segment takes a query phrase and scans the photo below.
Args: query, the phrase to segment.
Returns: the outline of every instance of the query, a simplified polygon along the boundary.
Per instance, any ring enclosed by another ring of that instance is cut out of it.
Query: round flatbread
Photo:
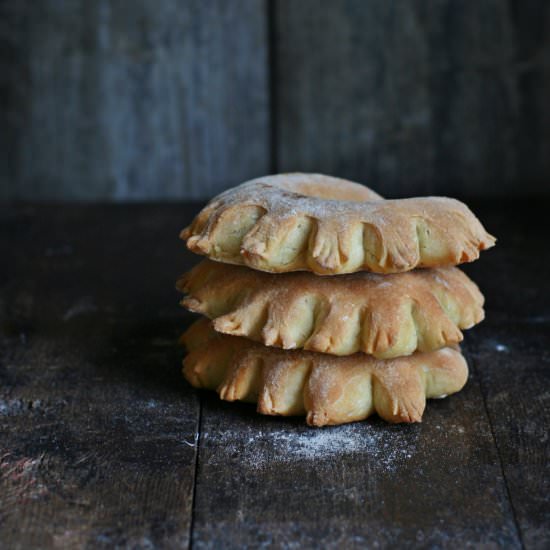
[[[472,327],[484,318],[483,296],[475,284],[458,268],[436,268],[396,274],[382,275],[364,272],[334,277],[318,277],[306,272],[271,274],[242,267],[205,260],[178,280],[177,288],[186,295],[181,304],[188,309],[213,319],[213,326],[218,332],[250,338],[265,345],[289,349],[299,348],[336,355],[349,355],[360,351],[382,359],[407,355],[417,351],[430,351],[460,342],[463,337],[461,330]]]
[[[180,339],[189,352],[184,361],[184,376],[195,387],[216,390],[221,399],[228,401],[240,400],[257,403],[258,413],[269,415],[306,415],[307,423],[314,426],[333,425],[362,420],[375,413],[389,422],[421,422],[427,398],[441,398],[460,390],[466,382],[468,374],[467,364],[458,349],[449,348],[388,360],[379,360],[361,353],[345,357],[340,357],[299,350],[288,351],[265,347],[248,339],[220,334],[212,329],[208,320],[201,319],[190,327]]]
[[[242,184],[215,197],[180,234],[191,251],[225,263],[241,264],[267,272],[311,271],[317,274],[328,275],[367,271],[382,273],[404,272],[417,267],[431,267],[455,265],[477,259],[480,251],[493,246],[495,239],[487,233],[479,221],[466,205],[454,199],[437,197],[385,200],[368,188],[352,182],[323,175],[294,173],[263,177]]]

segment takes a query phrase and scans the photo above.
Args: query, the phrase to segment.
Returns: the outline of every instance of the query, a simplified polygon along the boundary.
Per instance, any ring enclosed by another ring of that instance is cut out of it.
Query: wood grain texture
[[[550,430],[550,263],[544,252],[550,235],[550,219],[548,215],[548,203],[528,201],[499,204],[498,208],[487,206],[480,208],[485,223],[493,227],[499,237],[498,245],[491,253],[489,262],[477,262],[466,268],[470,275],[479,282],[486,296],[487,320],[469,334],[471,356],[478,374],[515,514],[525,548],[548,548],[550,544],[550,446],[548,438]]]
[[[0,210],[0,249],[3,261],[0,284],[0,548],[115,548],[187,547],[190,532],[199,410],[196,394],[182,381],[179,364],[181,355],[174,343],[186,319],[178,307],[173,282],[180,262],[189,261],[176,236],[190,209],[127,208],[122,217],[119,209],[100,207],[63,209],[22,207],[16,210],[5,207]]]
[[[252,406],[220,402],[215,395],[194,392],[180,377],[181,353],[174,341],[192,318],[177,306],[176,276],[197,262],[176,236],[199,209],[200,205],[36,205],[0,206],[0,459],[0,546],[15,548],[103,547],[162,548],[231,548],[267,546],[342,548],[387,547],[464,547],[547,548],[550,505],[548,482],[550,404],[548,398],[550,311],[550,263],[543,253],[550,234],[549,201],[491,201],[470,205],[500,242],[467,269],[487,296],[487,321],[467,334],[465,348],[473,373],[464,391],[447,399],[428,403],[422,425],[389,426],[376,419],[347,426],[313,430],[297,420],[258,416]]]
[[[381,0],[225,0],[99,1],[46,0],[41,2],[0,0],[0,198],[92,199],[207,198],[246,179],[271,172],[295,170],[324,172],[366,182],[390,197],[432,193],[466,196],[496,196],[550,193],[550,4],[544,0],[463,2],[430,0],[423,2],[385,2]]]
[[[550,431],[550,320],[535,324],[535,331],[531,323],[522,323],[499,325],[489,323],[472,335],[473,358],[481,383],[512,503],[525,547],[542,549],[550,547],[550,496],[550,444],[548,438]]]
[[[269,141],[267,51],[267,15],[264,1],[238,0],[202,0],[125,1],[48,0],[37,4],[27,1],[3,3],[0,36],[3,44],[1,96],[3,100],[2,128],[5,162],[1,171],[0,198],[125,199],[206,197],[269,170]]]
[[[361,181],[388,196],[409,196],[417,194],[440,194],[468,196],[488,196],[550,192],[550,105],[546,98],[550,95],[550,6],[546,1],[516,2],[455,2],[451,0],[422,2],[395,2],[352,0],[337,0],[329,2],[280,0],[276,4],[275,36],[276,60],[276,143],[278,171],[319,171]]]

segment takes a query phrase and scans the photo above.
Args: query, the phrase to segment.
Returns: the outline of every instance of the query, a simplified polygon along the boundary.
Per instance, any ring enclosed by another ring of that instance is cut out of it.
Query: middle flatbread
[[[484,318],[483,296],[475,284],[457,268],[424,269],[403,273],[384,275],[363,272],[332,277],[319,277],[306,272],[271,274],[242,267],[205,260],[179,279],[177,288],[187,296],[180,303],[189,310],[203,314],[212,319],[215,330],[222,333],[246,337],[266,345],[289,349],[299,348],[336,355],[349,355],[360,351],[384,359],[407,355],[417,351],[431,351],[460,342],[463,338],[461,330],[472,327]]]

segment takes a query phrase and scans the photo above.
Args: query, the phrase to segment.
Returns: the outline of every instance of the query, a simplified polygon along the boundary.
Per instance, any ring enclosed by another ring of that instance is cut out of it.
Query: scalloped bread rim
[[[178,280],[176,288],[186,295],[180,304],[191,311],[202,314],[213,320],[213,329],[222,333],[246,337],[266,345],[287,349],[298,348],[341,356],[361,352],[383,359],[408,355],[416,351],[430,351],[462,341],[463,335],[460,329],[470,328],[484,319],[483,296],[476,285],[458,268],[437,268],[382,276],[370,273],[359,273],[334,277],[317,277],[302,272],[273,275],[241,267],[204,260]]]
[[[183,362],[183,374],[193,387],[216,390],[222,400],[257,403],[257,411],[262,414],[287,416],[306,415],[306,422],[312,426],[334,425],[363,420],[375,413],[388,422],[421,422],[427,398],[443,398],[462,389],[468,378],[467,363],[458,349],[448,348],[426,353],[417,353],[409,357],[389,360],[378,360],[361,353],[342,358],[306,351],[286,351],[269,348],[243,338],[219,334],[212,329],[208,320],[202,319],[195,323],[182,335],[181,341],[189,351]]]
[[[298,173],[263,177],[246,182],[215,197],[180,234],[190,251],[226,263],[244,265],[260,270],[276,273],[305,270],[321,275],[349,273],[365,270],[380,273],[404,272],[419,267],[449,266],[476,260],[480,251],[492,247],[497,239],[487,233],[479,221],[466,205],[454,199],[439,197],[384,200],[367,188],[363,188],[365,200],[359,202],[359,184],[323,175]],[[348,195],[353,200],[341,200]],[[313,196],[317,192],[321,197]]]

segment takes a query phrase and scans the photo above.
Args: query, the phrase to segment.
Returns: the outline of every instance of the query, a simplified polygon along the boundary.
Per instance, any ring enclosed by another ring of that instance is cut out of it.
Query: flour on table
[[[284,464],[300,461],[336,460],[355,455],[362,456],[367,455],[384,469],[390,471],[411,458],[415,453],[416,447],[414,434],[389,431],[386,426],[382,429],[378,426],[361,423],[318,429],[308,428],[304,431],[299,431],[293,426],[285,430],[245,430],[249,433],[236,433],[229,431],[218,433],[207,432],[203,434],[201,445],[208,445],[211,440],[220,451],[208,459],[212,464],[225,462],[233,456],[238,455],[240,461],[248,467],[260,469],[271,465]],[[398,443],[397,439],[405,440]]]

